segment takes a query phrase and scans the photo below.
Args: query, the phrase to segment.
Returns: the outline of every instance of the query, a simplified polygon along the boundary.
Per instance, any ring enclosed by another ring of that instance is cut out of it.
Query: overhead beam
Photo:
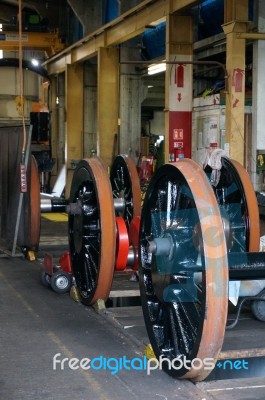
[[[47,65],[49,73],[56,70],[58,60],[71,53],[71,61],[72,63],[84,61],[94,56],[99,48],[114,46],[123,43],[145,31],[147,26],[168,15],[186,8],[191,7],[202,2],[202,0],[198,1],[190,0],[145,0],[135,7],[98,29],[49,59],[45,61],[44,65]]]
[[[161,9],[161,5],[157,3],[152,7],[151,16],[149,7],[145,8],[141,13],[141,18],[137,13],[126,19],[123,22],[113,26],[111,29],[108,29],[97,36],[95,36],[90,40],[82,44],[82,46],[72,50],[72,62],[81,62],[95,55],[96,55],[98,49],[102,47],[109,47],[114,46],[127,41],[136,36],[140,34],[146,29],[146,25],[150,24],[150,20],[153,21],[165,16],[168,10],[167,6]]]
[[[170,0],[170,13],[173,13],[177,11],[184,10],[186,9],[184,8],[189,8],[199,4],[203,2],[203,0],[192,1],[190,0]]]
[[[32,48],[45,51],[50,57],[57,52],[61,51],[64,47],[60,39],[59,38],[57,33],[48,33],[32,32],[22,33],[22,45],[23,49],[32,49]],[[5,31],[7,32],[1,31],[0,34],[0,49],[7,51],[18,50],[19,46],[19,33],[17,32]]]
[[[240,39],[255,40],[265,40],[265,33],[257,33],[252,32],[248,33],[237,33],[236,37]]]

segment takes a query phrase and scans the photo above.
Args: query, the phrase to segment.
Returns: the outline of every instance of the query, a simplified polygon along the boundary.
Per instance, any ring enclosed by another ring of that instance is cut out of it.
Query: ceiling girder
[[[42,50],[46,52],[48,57],[53,55],[63,49],[64,47],[57,33],[49,33],[31,32],[27,32],[22,34],[22,49],[28,49],[32,50],[33,49]],[[4,50],[9,51],[14,50],[14,51],[18,50],[19,46],[19,33],[7,31],[8,32],[0,31],[0,50]]]
[[[72,63],[84,61],[94,56],[99,48],[102,47],[114,46],[127,41],[143,32],[147,26],[160,19],[170,14],[201,3],[203,1],[185,0],[144,0],[137,6],[131,9],[97,30],[86,36],[74,44],[52,57],[44,63],[48,68],[49,74],[56,74],[62,65],[62,58],[65,59],[68,54],[67,60]],[[67,63],[65,60],[65,67]]]

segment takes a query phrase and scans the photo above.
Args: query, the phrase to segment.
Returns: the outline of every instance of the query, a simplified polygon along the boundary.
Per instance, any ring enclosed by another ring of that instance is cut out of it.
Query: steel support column
[[[98,131],[97,134],[97,154],[104,160],[107,165],[110,165],[112,161],[113,148],[115,137],[118,131],[118,121],[119,99],[119,72],[118,49],[114,48],[100,48],[98,51],[98,99],[97,122]]]
[[[65,73],[61,73],[57,75],[56,101],[57,112],[58,118],[58,124],[57,126],[58,134],[57,151],[56,156],[58,164],[58,170],[66,163],[65,146],[65,127],[66,109],[65,104],[66,100],[65,95]]]
[[[166,39],[166,60],[176,62],[176,64],[167,65],[166,76],[165,111],[165,161],[174,161],[177,157],[177,149],[183,147],[183,154],[187,157],[191,157],[191,134],[192,112],[192,65],[188,64],[177,64],[178,60],[182,60],[192,61],[193,49],[193,31],[192,18],[188,16],[169,15],[167,18]]]
[[[70,188],[73,172],[74,163],[83,158],[83,82],[83,64],[76,64],[74,65],[67,65],[65,82],[66,84],[66,123],[65,130],[66,134],[65,149],[67,170],[66,191],[66,198],[68,198],[70,193]]]
[[[133,159],[137,163],[139,155],[139,148],[140,140],[139,140],[141,129],[141,106],[144,99],[144,86],[141,76],[136,74],[135,69],[136,65],[122,64],[120,67],[119,92],[120,106],[119,110],[120,122],[121,120],[119,135],[116,148],[117,153],[126,154],[133,158]],[[134,48],[122,46],[120,48],[120,60],[137,60],[139,57],[139,50]]]
[[[56,161],[55,165],[52,172],[52,178],[51,183],[53,187],[59,172],[61,168],[65,163],[65,76],[64,72],[59,74],[51,77],[50,95],[51,111],[51,124],[52,128],[51,143],[52,156]]]
[[[245,131],[244,126],[245,104],[245,39],[237,39],[237,33],[246,31],[248,24],[247,22],[232,22],[224,25],[223,28],[226,35],[227,50],[226,61],[226,66],[228,74],[228,92],[226,96],[226,141],[230,146],[230,156],[242,164],[244,164],[244,155]]]
[[[248,4],[249,0],[225,0],[224,5],[224,23],[228,23],[232,21],[247,21],[248,19]]]
[[[57,154],[58,132],[58,117],[56,99],[56,95],[57,81],[58,77],[53,75],[50,79],[50,103],[49,105],[51,113],[50,115],[51,121],[52,130],[51,143],[51,157],[55,159],[56,160],[56,164],[54,169],[53,170],[51,176],[51,184],[53,187],[57,172],[58,165]],[[54,170],[55,168],[56,170],[55,172]]]
[[[230,156],[244,165],[245,159],[245,129],[244,125],[245,105],[245,39],[237,37],[239,33],[246,33],[248,26],[248,0],[225,0],[225,23],[223,29],[226,35],[226,44],[227,48],[226,55],[226,67],[228,74],[228,92],[226,96],[226,141],[230,146]]]
[[[84,157],[87,158],[96,153],[97,143],[97,65],[93,64],[84,64],[84,111],[85,109],[84,118]]]

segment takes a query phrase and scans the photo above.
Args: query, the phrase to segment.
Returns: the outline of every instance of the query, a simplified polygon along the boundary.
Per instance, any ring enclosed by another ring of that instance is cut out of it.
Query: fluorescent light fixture
[[[166,17],[163,17],[159,19],[151,22],[150,25],[156,26],[162,24],[160,23],[166,22]]]
[[[161,72],[164,72],[166,69],[166,63],[164,62],[162,62],[158,64],[153,64],[148,67],[148,75],[152,75],[157,74]]]
[[[0,59],[3,59],[3,50],[0,50]],[[0,24],[0,31],[4,30],[2,29],[3,27],[1,23]]]
[[[39,61],[35,59],[32,59],[31,62],[34,66],[39,66]]]
[[[226,44],[226,40],[221,40],[223,41],[219,41],[214,44],[213,47],[217,47],[222,46]]]

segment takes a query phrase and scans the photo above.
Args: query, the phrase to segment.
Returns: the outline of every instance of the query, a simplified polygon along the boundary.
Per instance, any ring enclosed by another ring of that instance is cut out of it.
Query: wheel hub
[[[68,281],[66,277],[62,276],[58,277],[58,278],[56,282],[58,288],[62,290],[66,288],[68,284]]]

